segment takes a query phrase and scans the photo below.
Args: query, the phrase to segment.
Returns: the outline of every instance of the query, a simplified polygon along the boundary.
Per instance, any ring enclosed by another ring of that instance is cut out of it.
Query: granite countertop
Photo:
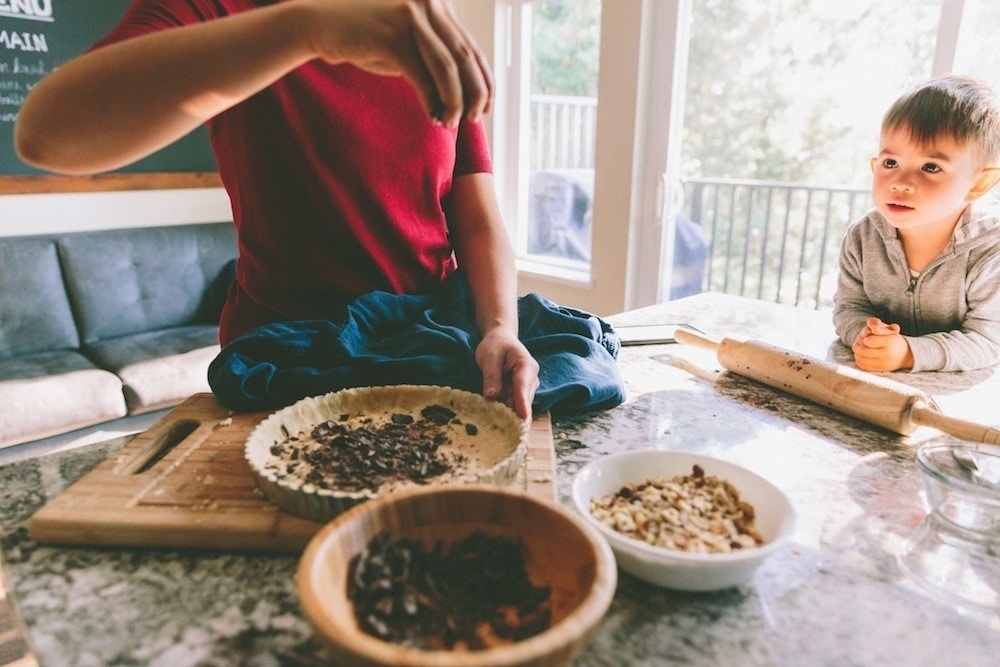
[[[741,464],[771,480],[789,495],[799,515],[792,543],[766,561],[750,583],[714,593],[684,593],[660,589],[622,573],[614,603],[576,665],[750,664],[755,665],[988,665],[1000,651],[1000,616],[952,604],[930,593],[901,572],[895,560],[925,518],[921,481],[914,462],[915,444],[942,435],[925,428],[905,438],[720,370],[712,352],[680,344],[623,348],[619,364],[629,397],[626,404],[599,414],[553,418],[560,501],[568,505],[571,478],[584,464],[604,454],[640,448],[659,448],[703,453]],[[296,556],[160,550],[52,547],[29,539],[26,524],[34,511],[127,442],[119,440],[0,467],[2,561],[42,665],[312,665],[324,657],[299,608],[294,587]],[[721,295],[705,294],[615,316],[614,323],[688,322],[713,337],[753,337],[818,358],[849,362],[850,352],[835,342],[828,314]],[[930,393],[946,413],[983,423],[993,421],[1000,378],[990,371],[890,375]]]

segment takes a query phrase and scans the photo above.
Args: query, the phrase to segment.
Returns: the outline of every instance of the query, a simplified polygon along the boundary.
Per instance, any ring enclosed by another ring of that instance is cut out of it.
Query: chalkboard
[[[115,26],[130,5],[132,0],[0,0],[0,142],[0,176],[39,176],[45,173],[26,165],[18,159],[13,148],[13,127],[19,109],[27,93],[40,79],[63,63],[82,53]],[[217,168],[209,144],[207,128],[201,127],[174,144],[148,157],[111,174],[112,178],[97,179],[96,182],[119,183],[129,180],[120,177],[131,174],[143,174],[214,173]],[[216,185],[218,180],[209,178],[210,185]]]

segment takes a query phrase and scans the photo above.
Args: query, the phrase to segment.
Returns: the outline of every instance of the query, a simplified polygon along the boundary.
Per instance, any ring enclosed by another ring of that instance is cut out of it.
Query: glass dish
[[[984,474],[980,474],[961,461],[975,461],[983,472],[1000,463],[1000,448],[990,445],[971,443],[946,443],[935,441],[920,446],[916,457],[926,493],[928,514],[909,540],[897,560],[902,570],[925,592],[941,601],[975,611],[994,613],[1000,610],[1000,489]]]
[[[910,539],[898,560],[900,567],[922,590],[940,601],[976,611],[994,614],[1000,610],[1000,541],[988,541],[968,531],[956,530],[952,524],[935,513],[931,513],[924,520]]]
[[[928,510],[947,523],[943,524],[947,529],[949,523],[957,528],[977,534],[986,539],[1000,539],[1000,489],[961,464],[958,457],[979,461],[981,467],[1000,465],[1000,447],[970,443],[957,444],[934,442],[919,447],[916,458],[927,494]]]

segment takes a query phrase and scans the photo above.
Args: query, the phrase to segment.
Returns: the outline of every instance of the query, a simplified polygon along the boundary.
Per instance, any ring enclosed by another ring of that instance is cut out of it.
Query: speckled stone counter
[[[572,476],[587,462],[605,454],[644,447],[700,452],[741,464],[770,479],[790,496],[799,516],[794,540],[762,566],[751,583],[715,593],[681,593],[656,588],[622,573],[613,606],[576,665],[989,665],[1000,655],[1000,617],[941,601],[900,572],[896,558],[926,516],[920,477],[914,462],[915,444],[941,434],[922,428],[907,439],[722,371],[711,352],[679,344],[624,348],[619,363],[630,396],[625,404],[602,414],[554,419],[560,501],[568,504]],[[294,586],[295,557],[124,549],[57,548],[38,544],[27,537],[27,522],[34,511],[123,445],[123,440],[0,467],[2,559],[42,665],[313,665],[324,656],[298,606]],[[712,337],[756,338],[823,359],[850,362],[849,351],[835,342],[828,314],[709,293],[613,317],[615,323],[688,322]],[[968,373],[891,374],[893,378],[926,390],[949,415],[986,423],[1000,423],[996,407],[1000,378],[991,370]]]

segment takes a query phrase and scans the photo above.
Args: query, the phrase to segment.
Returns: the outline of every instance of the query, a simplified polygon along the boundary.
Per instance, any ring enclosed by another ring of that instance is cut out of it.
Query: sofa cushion
[[[193,325],[137,334],[102,341],[84,347],[83,352],[99,366],[115,373],[123,381],[125,400],[130,414],[137,414],[179,404],[193,394],[211,391],[207,379],[208,366],[220,350],[217,327],[213,325]]]
[[[44,351],[76,348],[80,344],[61,274],[55,242],[51,239],[29,238],[7,238],[0,247],[0,359],[7,359],[18,355]]]
[[[0,447],[17,444],[96,424],[127,415],[121,381],[114,374],[96,367],[86,358],[74,351],[52,351],[25,355],[0,361]]]
[[[217,300],[212,289],[236,254],[235,235],[230,222],[68,234],[59,239],[59,248],[68,292],[83,343],[90,344],[100,340],[191,324],[218,324]]]

